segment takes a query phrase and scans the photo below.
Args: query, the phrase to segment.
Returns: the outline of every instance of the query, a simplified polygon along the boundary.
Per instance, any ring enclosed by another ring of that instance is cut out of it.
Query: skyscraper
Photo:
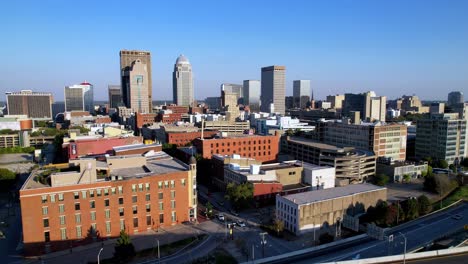
[[[462,92],[458,91],[453,91],[448,94],[448,106],[452,106],[458,104],[460,104],[464,102],[464,97]]]
[[[370,91],[365,93],[359,94],[351,94],[349,93],[345,94],[345,99],[343,103],[343,116],[350,116],[350,112],[355,111],[359,111],[362,119],[372,122],[376,120],[380,121],[385,122],[386,108],[386,96],[376,96],[375,92]]]
[[[144,64],[146,65],[147,75],[146,80],[143,80],[147,83],[148,105],[148,109],[152,110],[152,79],[151,60],[151,56],[150,52],[146,51],[132,50],[121,50],[120,53],[120,72],[121,78],[122,100],[124,103],[128,102],[128,92],[126,88],[129,87],[129,80],[128,76],[125,76],[125,72],[129,70],[132,66],[133,62],[134,62],[138,59]],[[130,108],[127,104],[126,106]]]
[[[232,93],[236,94],[237,105],[238,104],[242,104],[244,103],[243,96],[243,86],[239,84],[234,84],[225,83],[221,84],[221,91],[222,105],[223,107],[227,105],[224,100],[224,93]]]
[[[126,69],[123,75],[125,78],[127,86],[122,89],[125,93],[126,97],[124,102],[127,107],[132,109],[132,111],[142,113],[151,113],[151,104],[149,101],[149,96],[148,69],[146,64],[139,59],[138,59],[132,63],[131,67]]]
[[[273,104],[274,108],[274,112],[279,113],[283,115],[285,114],[285,76],[286,66],[270,66],[268,67],[263,67],[261,70],[261,112],[270,112],[271,106],[269,105]]]
[[[6,99],[8,111],[8,115],[26,115],[30,118],[52,118],[52,109],[53,97],[51,93],[35,92],[28,90],[23,90],[19,92],[6,92]]]
[[[177,59],[174,66],[173,77],[173,102],[178,105],[183,106],[192,106],[194,99],[194,94],[192,72],[192,67],[189,61],[184,55],[180,55]]]
[[[94,112],[93,86],[93,85],[85,81],[79,85],[65,86],[65,111],[87,111],[91,113]]]
[[[244,80],[243,83],[243,91],[244,105],[249,105],[249,107],[252,112],[256,112],[260,111],[260,98],[261,88],[260,81],[258,80]]]
[[[112,108],[116,108],[122,104],[122,90],[120,85],[108,85],[109,103],[109,107]]]
[[[310,102],[312,93],[310,84],[310,80],[294,80],[293,83],[293,88],[294,106],[300,108],[305,108],[308,102]]]

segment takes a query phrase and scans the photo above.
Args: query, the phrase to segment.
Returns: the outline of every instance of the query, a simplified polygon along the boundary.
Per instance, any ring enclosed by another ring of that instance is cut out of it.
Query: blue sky
[[[195,97],[201,99],[207,96],[219,96],[219,87],[222,82],[240,83],[245,79],[260,79],[260,67],[277,64],[287,66],[287,94],[292,94],[292,80],[310,78],[315,97],[321,99],[330,94],[374,90],[379,95],[387,95],[390,99],[406,94],[417,94],[423,99],[446,99],[448,91],[460,90],[468,96],[468,1],[433,1],[427,0],[393,1],[296,1],[254,0],[246,1],[214,1],[24,1],[3,1],[0,5],[0,57],[4,63],[0,64],[0,93],[25,89],[53,92],[57,100],[63,100],[63,87],[86,80],[95,85],[95,99],[107,99],[107,84],[119,84],[119,49],[140,49],[152,51],[153,99],[172,99],[172,69],[177,56],[184,53],[191,61],[194,73]]]

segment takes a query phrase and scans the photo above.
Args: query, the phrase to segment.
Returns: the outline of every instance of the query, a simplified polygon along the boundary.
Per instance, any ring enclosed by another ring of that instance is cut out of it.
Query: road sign
[[[393,234],[388,236],[388,240],[389,242],[393,242],[394,237]]]

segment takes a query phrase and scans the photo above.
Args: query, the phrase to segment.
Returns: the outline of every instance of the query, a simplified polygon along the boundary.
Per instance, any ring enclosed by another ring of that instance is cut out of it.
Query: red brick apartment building
[[[201,137],[201,132],[199,131],[197,132],[166,132],[166,142],[169,144],[174,144],[178,146],[184,146],[196,139]],[[219,131],[206,131],[205,129],[204,134],[204,138],[211,138],[216,135]]]
[[[244,157],[252,158],[262,162],[276,162],[279,151],[279,144],[280,134],[276,133],[275,135],[268,135],[264,136],[256,135],[240,135],[223,138],[205,139],[203,140],[199,139],[195,139],[193,143],[198,152],[202,153],[203,158],[210,159],[215,154],[225,155],[238,154]]]
[[[79,138],[69,142],[63,144],[62,148],[66,154],[67,153],[69,159],[76,159],[83,156],[92,155],[96,155],[113,154],[113,147],[122,146],[133,144],[140,144],[144,141],[142,137],[114,137],[108,138],[104,137],[94,138],[85,138],[79,139]]]
[[[187,114],[189,111],[189,107],[185,106],[169,105],[167,106],[163,106],[163,109],[166,110],[170,110],[174,113],[183,114]]]
[[[178,113],[158,113],[158,114],[156,117],[156,122],[160,122],[166,124],[170,124],[178,122],[182,120],[182,115],[184,114]]]
[[[121,230],[125,229],[129,234],[133,234],[178,224],[196,219],[196,188],[195,184],[196,166],[193,162],[189,165],[173,159],[163,153],[159,153],[152,158],[146,158],[139,155],[110,157],[104,162],[91,159],[84,159],[72,161],[79,170],[50,174],[50,180],[39,180],[46,171],[42,170],[33,171],[20,190],[20,197],[25,255],[36,255],[65,249],[95,241],[118,237]],[[95,170],[107,169],[107,175],[101,177]]]
[[[155,124],[156,114],[152,113],[145,113],[147,114],[141,113],[136,113],[136,120],[135,127],[141,129],[145,124],[152,125],[154,122]]]

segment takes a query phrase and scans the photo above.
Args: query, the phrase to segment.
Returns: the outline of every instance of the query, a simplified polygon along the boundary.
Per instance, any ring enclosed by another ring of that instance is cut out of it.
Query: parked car
[[[458,214],[455,215],[454,216],[453,214],[452,219],[459,220],[463,218],[463,216]]]
[[[237,223],[238,226],[241,227],[245,227],[246,225],[244,221],[242,220],[238,220]]]
[[[223,214],[218,214],[217,216],[218,220],[223,221],[224,223],[225,219],[225,218]]]

